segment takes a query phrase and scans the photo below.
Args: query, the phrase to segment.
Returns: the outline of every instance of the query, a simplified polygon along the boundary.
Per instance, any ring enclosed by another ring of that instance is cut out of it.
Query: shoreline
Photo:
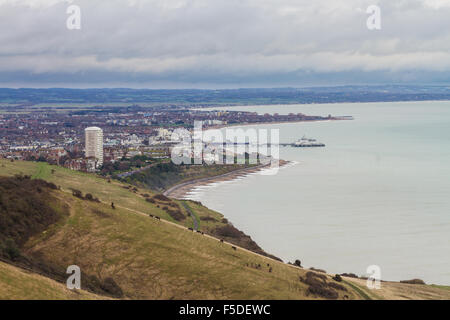
[[[268,164],[261,164],[256,166],[243,168],[232,171],[221,175],[193,180],[184,182],[176,185],[166,190],[162,195],[180,200],[185,198],[188,193],[192,191],[196,188],[200,186],[205,186],[214,183],[234,180],[240,177],[243,177],[251,173],[255,173],[263,170],[270,167],[270,163]],[[293,162],[279,159],[279,167],[283,167]]]
[[[280,121],[248,123],[240,123],[228,124],[218,125],[206,127],[204,129],[205,131],[212,130],[217,130],[226,128],[231,127],[244,127],[251,126],[266,125],[287,124],[303,123],[316,122],[342,121],[351,121],[355,119],[351,118],[353,119],[347,119],[341,118],[343,119],[330,118],[332,119],[309,120],[289,121]]]

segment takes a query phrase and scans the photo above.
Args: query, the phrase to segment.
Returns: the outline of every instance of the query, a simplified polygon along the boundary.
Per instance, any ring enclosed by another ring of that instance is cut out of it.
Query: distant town
[[[191,130],[195,121],[202,121],[204,129],[221,127],[228,125],[330,120],[344,119],[342,117],[324,116],[311,116],[300,113],[283,115],[277,114],[259,114],[255,112],[227,111],[209,111],[184,108],[150,108],[134,105],[126,107],[97,107],[85,109],[74,109],[62,111],[50,109],[44,112],[31,109],[19,112],[12,111],[0,113],[0,158],[35,161],[43,161],[75,170],[92,172],[103,170],[103,174],[130,170],[130,165],[119,165],[122,160],[137,160],[133,167],[142,167],[148,159],[168,159],[174,142],[170,139],[175,128],[184,128]]]

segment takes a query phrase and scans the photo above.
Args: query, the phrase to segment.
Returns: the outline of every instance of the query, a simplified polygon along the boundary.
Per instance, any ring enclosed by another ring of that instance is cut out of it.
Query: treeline
[[[148,165],[153,162],[158,161],[150,157],[143,155],[138,155],[128,159],[123,158],[119,161],[112,162],[108,161],[104,163],[100,169],[101,175],[105,176],[109,175],[113,175],[119,172],[123,172],[130,171],[135,168],[140,168]]]
[[[132,184],[140,184],[144,185],[149,188],[155,190],[165,190],[169,186],[175,184],[183,178],[183,171],[184,165],[176,165],[171,162],[167,163],[159,163],[141,172],[136,173],[130,176],[123,179],[125,182]]]

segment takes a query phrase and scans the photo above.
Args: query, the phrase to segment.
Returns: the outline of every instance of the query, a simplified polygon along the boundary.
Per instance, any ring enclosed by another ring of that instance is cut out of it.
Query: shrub
[[[153,204],[157,202],[153,199],[151,198],[150,198],[146,198],[146,201]]]
[[[322,273],[326,273],[326,271],[322,269],[319,269],[312,267],[309,269],[311,270]]]
[[[347,289],[342,285],[334,282],[330,282],[329,284],[328,282],[328,286],[335,289],[342,291],[347,291]]]
[[[419,279],[412,279],[410,280],[401,280],[400,283],[411,284],[419,284],[423,285],[426,284],[423,280]]]
[[[298,267],[301,267],[301,261],[297,259],[296,261],[295,259],[294,265]]]
[[[332,279],[338,282],[341,282],[342,281],[342,277],[338,274],[336,274]]]
[[[242,232],[235,228],[234,226],[230,225],[224,225],[226,226],[218,227],[215,230],[215,234],[220,235],[218,236],[225,237],[238,238],[242,236]]]
[[[71,189],[72,191],[72,195],[78,198],[83,199],[83,195],[81,191],[76,189]]]
[[[119,298],[120,298],[123,296],[123,292],[121,288],[117,284],[114,280],[113,278],[109,277],[102,282],[101,287],[102,289],[114,297]]]
[[[172,207],[176,209],[180,210],[180,206],[177,204],[179,203],[173,202],[169,205]]]
[[[15,241],[9,238],[8,238],[3,246],[3,252],[6,257],[14,261],[15,260],[21,256],[20,251],[15,242]]]
[[[186,218],[180,210],[172,210],[168,209],[167,212],[174,220],[179,221],[184,220]]]
[[[353,278],[358,278],[358,276],[356,274],[352,273],[342,273],[341,276],[343,276]]]
[[[201,219],[199,220],[206,221],[218,221],[212,217],[207,216],[203,216],[199,218]]]
[[[153,196],[153,199],[162,201],[166,201],[170,202],[171,200],[171,199],[167,197],[162,194],[157,194]]]
[[[83,198],[81,195],[81,198],[89,201],[98,202],[99,204],[100,200],[92,195],[93,194],[87,193]]]
[[[312,278],[319,279],[325,282],[326,282],[327,278],[327,276],[323,274],[320,274],[313,272],[310,271],[306,273],[306,278],[309,279],[307,278]]]
[[[13,178],[0,177],[0,256],[13,260],[21,257],[20,250],[21,246],[32,236],[40,233],[47,229],[47,227],[59,220],[60,216],[49,204],[56,201],[48,190],[56,185],[37,179],[31,180],[29,176],[18,175]]]
[[[309,286],[307,290],[307,294],[313,294],[328,299],[337,299],[339,295],[334,289],[343,288],[346,290],[345,287],[335,283],[331,284],[326,282],[327,276],[310,271],[306,273],[306,278],[299,277],[300,281],[301,281]]]
[[[307,293],[314,294],[327,299],[337,299],[339,295],[338,294],[335,290],[319,285],[310,285],[308,289],[307,288]]]
[[[54,183],[48,182],[47,181],[47,185],[50,189],[57,190],[58,188]]]

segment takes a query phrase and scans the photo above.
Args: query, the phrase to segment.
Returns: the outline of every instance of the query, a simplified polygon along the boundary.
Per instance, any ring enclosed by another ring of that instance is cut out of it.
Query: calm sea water
[[[380,265],[382,278],[388,280],[420,278],[429,283],[450,284],[450,102],[409,102],[405,103],[372,103],[237,107],[232,109],[238,110],[285,114],[302,112],[309,115],[353,115],[355,120],[253,126],[257,128],[279,128],[281,142],[292,142],[305,135],[325,143],[325,148],[309,149],[280,147],[280,157],[297,163],[282,169],[275,176],[251,175],[238,181],[217,184],[196,190],[191,196],[207,206],[224,214],[234,225],[248,234],[267,251],[280,257],[285,261],[301,260],[304,266],[324,268],[331,273],[353,272],[362,275],[369,265]]]

